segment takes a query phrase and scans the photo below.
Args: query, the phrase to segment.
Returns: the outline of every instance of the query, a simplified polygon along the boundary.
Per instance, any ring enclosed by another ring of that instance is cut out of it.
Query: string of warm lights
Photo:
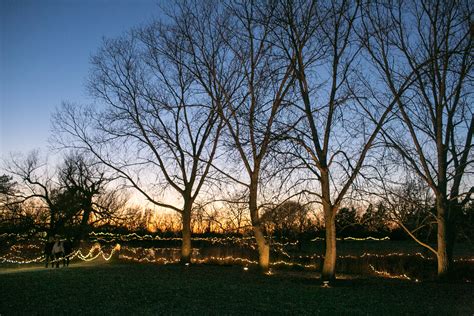
[[[38,245],[33,244],[30,244],[26,245],[12,245],[10,249],[13,251],[20,251],[24,250],[21,248],[34,249],[40,249],[42,248]]]
[[[70,254],[67,258],[90,262],[101,258],[107,261],[111,260],[118,252],[117,259],[142,263],[167,264],[174,264],[180,261],[181,249],[176,247],[144,247],[122,246],[117,242],[113,248],[109,246],[102,247],[99,242],[95,242],[87,253],[80,249]],[[258,266],[258,261],[242,257],[242,251],[250,256],[247,251],[256,249],[253,237],[229,237],[221,238],[213,237],[209,238],[199,237],[192,240],[205,241],[218,246],[226,246],[227,248],[215,248],[201,252],[199,248],[192,248],[191,263],[196,264],[232,264],[244,266],[244,270],[251,266]],[[270,263],[270,267],[296,267],[308,270],[315,270],[320,266],[314,261],[324,259],[322,254],[308,255],[291,255],[285,247],[297,246],[297,242],[274,242],[272,249],[272,256],[276,260]],[[339,255],[337,259],[367,259],[365,263],[375,275],[387,278],[408,280],[418,282],[418,279],[410,277],[405,274],[395,274],[385,271],[377,270],[374,265],[369,262],[370,258],[411,257],[417,257],[424,260],[434,260],[435,258],[426,256],[419,252],[413,253],[394,252],[383,254],[366,252],[360,255]],[[12,245],[8,254],[0,257],[0,263],[17,264],[24,264],[44,262],[44,255],[27,258],[23,257],[25,252],[36,253],[43,250],[39,244],[20,243]],[[165,238],[148,235],[141,236],[134,233],[127,235],[121,235],[130,238],[153,238],[153,240],[177,241],[182,238]],[[116,238],[117,234],[103,233],[92,233],[96,238],[109,237]],[[474,262],[474,257],[456,258],[454,262]],[[206,253],[218,251],[221,255],[208,255]],[[52,260],[51,263],[62,261],[63,257],[56,260]],[[16,234],[3,234],[0,236],[13,236]],[[387,236],[378,240],[389,240]],[[351,240],[363,240],[353,238]]]
[[[181,237],[163,237],[156,235],[154,236],[150,234],[140,235],[136,233],[121,234],[106,232],[90,232],[89,235],[91,241],[116,242],[123,241],[142,241],[146,240],[153,241],[181,241]],[[203,241],[218,245],[230,243],[237,243],[241,244],[245,242],[253,243],[256,239],[252,236],[242,237],[230,236],[223,237],[193,237],[191,241]],[[391,239],[388,236],[380,238],[370,236],[365,238],[352,237],[336,238],[340,241],[386,241]],[[271,241],[272,245],[287,246],[294,246],[298,245],[299,241],[289,241],[283,242],[272,239]],[[0,238],[9,237],[14,237],[18,240],[26,240],[30,237],[12,233],[5,233],[0,234]],[[322,241],[326,238],[320,237],[316,237],[310,241]]]
[[[31,259],[23,259],[19,254],[25,249],[40,249],[39,245],[15,245],[11,246],[11,252],[7,255],[0,257],[0,261],[3,263],[28,263],[39,262],[43,256],[41,256]],[[120,250],[120,244],[117,244],[108,256],[102,249],[100,243],[95,243],[85,256],[80,249],[69,256],[71,260],[76,257],[84,261],[89,261],[97,259],[101,254],[105,260],[109,260],[116,251]],[[425,260],[434,260],[434,258],[427,257],[420,252],[414,253],[406,253],[396,252],[384,254],[379,254],[366,252],[361,255],[339,255],[338,259],[357,259],[367,257],[383,258],[394,257],[411,257],[415,256]],[[168,247],[169,248],[146,248],[149,253],[148,256],[156,257],[158,254],[170,256],[170,252],[178,256],[181,249]],[[300,261],[312,261],[324,258],[324,255],[311,255],[305,256],[301,255],[293,257],[282,249],[280,252],[274,250],[277,255],[282,255],[289,259],[296,259]],[[140,256],[144,256],[143,251],[138,247],[124,247],[125,250],[136,255],[140,252]],[[454,260],[457,262],[474,262],[474,258],[459,258]],[[299,263],[284,261],[278,261],[274,264],[279,264],[284,262],[290,265],[300,264]],[[194,247],[192,256],[200,256],[199,249],[195,248]],[[218,257],[210,257],[209,260],[214,260]],[[224,260],[229,260],[230,256],[226,256]],[[242,258],[235,259],[238,261],[244,260]],[[309,265],[300,265],[303,267],[307,267]],[[206,259],[198,259],[201,260],[208,260]],[[98,252],[94,254],[95,250]]]
[[[293,262],[289,262],[281,260],[280,261],[272,262],[270,265],[275,267],[280,266],[291,267],[295,267],[307,269],[316,269],[318,265],[314,264],[304,264]]]
[[[367,237],[360,238],[356,237],[346,237],[336,238],[336,240],[341,241],[349,241],[347,240],[356,241],[385,241],[392,240],[387,236],[381,238],[371,237],[373,236],[369,236]],[[310,240],[313,241],[323,241],[326,239],[322,237],[316,237],[313,239]]]
[[[432,258],[424,256],[422,253],[418,252],[413,254],[414,253],[409,253],[391,252],[393,253],[383,254],[364,253],[359,257],[375,257],[380,258],[397,256],[400,257],[407,257],[416,256],[426,260],[430,260],[434,258]]]
[[[71,260],[77,258],[83,261],[91,261],[96,260],[100,255],[104,260],[108,261],[112,258],[116,251],[120,251],[121,247],[120,244],[116,244],[116,245],[109,254],[105,253],[100,244],[94,244],[85,256],[80,249],[76,251],[67,256],[56,259],[49,261],[52,263],[61,262],[65,259],[69,258]],[[22,265],[23,264],[44,262],[46,256],[42,255],[32,259],[28,259],[22,258],[18,256],[13,256],[10,254],[5,256],[0,257],[0,262],[3,263],[18,264]],[[97,253],[93,253],[97,251]]]
[[[337,257],[341,259],[355,259],[367,257],[385,258],[390,257],[419,257],[426,260],[433,260],[434,258],[427,257],[423,255],[423,254],[419,252],[415,253],[405,253],[395,252],[383,254],[371,253],[366,252],[361,255],[338,255]],[[320,259],[324,258],[324,255],[315,254],[317,255],[299,255],[294,257],[303,260],[311,260]],[[455,260],[469,261],[474,260],[474,258],[465,258],[461,259],[455,259]]]
[[[128,252],[136,255],[146,250],[144,248],[140,249],[125,247],[118,244],[107,254],[102,248],[100,244],[94,244],[85,256],[80,249],[68,256],[71,259],[77,258],[83,261],[93,261],[101,256],[104,260],[108,261],[113,257],[116,252],[120,252],[118,259],[133,261],[139,263],[174,264],[180,262],[179,258],[172,258],[156,257],[156,249],[146,249],[147,255],[154,255],[154,257],[147,256],[143,257],[124,254],[123,252]],[[225,264],[236,264],[244,266],[244,270],[248,270],[248,265],[258,265],[257,261],[244,258],[229,256],[222,257],[214,256],[210,256],[203,258],[199,258],[199,251],[193,251],[193,257],[190,261],[194,264],[206,264],[210,263]],[[371,271],[376,275],[386,278],[407,280],[416,282],[420,282],[417,278],[412,278],[405,274],[393,274],[386,271],[377,270],[372,264],[369,264]],[[270,267],[296,267],[313,270],[317,268],[317,264],[303,264],[295,262],[290,262],[281,260],[270,263]],[[43,255],[35,258],[27,260],[13,260],[12,258],[0,257],[1,263],[10,263],[23,264],[43,262],[45,259]],[[166,251],[175,251],[180,250],[175,248],[168,248],[166,249],[157,249],[162,253]],[[365,253],[363,256],[367,256],[384,257],[383,255]],[[341,256],[338,258],[361,258],[362,256]],[[63,258],[51,261],[51,263],[63,260]],[[266,273],[270,275],[274,273],[270,270]],[[469,258],[464,260],[473,261],[473,259]],[[402,254],[394,253],[398,256]]]
[[[1,263],[18,264],[22,265],[23,264],[36,263],[41,262],[45,260],[44,256],[42,256],[35,258],[27,260],[23,259],[19,260],[13,260],[12,258],[8,258],[4,256],[2,257],[0,257],[0,261]]]
[[[2,233],[1,235],[0,233],[0,238],[18,236],[18,234],[12,233]]]
[[[376,270],[374,266],[370,264],[369,265],[369,266],[374,273],[379,276],[386,277],[384,278],[399,279],[412,281],[419,282],[419,280],[415,278],[411,278],[405,274],[402,274],[398,275],[392,274],[386,271],[384,271]]]
[[[174,264],[179,262],[181,260],[177,259],[169,260],[170,259],[160,258],[153,259],[147,258],[138,258],[131,256],[120,254],[119,257],[119,259],[127,260],[132,261],[139,263],[147,263],[166,264]]]
[[[228,264],[239,264],[254,265],[258,264],[258,262],[250,259],[228,256],[224,257],[219,257],[212,256],[204,258],[198,259],[200,258],[195,258],[191,259],[191,262],[197,264],[215,263]]]
[[[123,241],[121,242],[128,241],[176,241],[180,242],[182,239],[178,237],[162,237],[158,236],[146,235],[141,236],[135,233],[124,235],[114,234],[110,233],[106,233],[98,232],[100,233],[90,232],[90,239],[93,241],[112,242]],[[193,237],[191,241],[202,241],[207,242],[213,245],[225,245],[230,243],[235,244],[243,245],[247,245],[254,248],[254,237],[238,237],[228,236],[226,237]],[[281,247],[290,246],[294,246],[298,245],[299,241],[291,241],[283,242],[272,240],[272,245],[283,246]]]

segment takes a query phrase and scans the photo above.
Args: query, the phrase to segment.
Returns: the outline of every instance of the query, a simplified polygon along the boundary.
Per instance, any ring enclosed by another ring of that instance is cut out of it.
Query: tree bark
[[[249,208],[254,235],[255,236],[258,249],[259,257],[259,266],[262,272],[266,273],[269,269],[270,257],[270,247],[265,237],[261,226],[260,219],[258,212],[257,198],[258,188],[258,178],[257,173],[251,174],[251,179],[249,197]]]
[[[72,242],[74,246],[78,246],[85,237],[85,235],[90,216],[92,212],[92,206],[88,205],[90,206],[85,206],[83,210],[83,213],[78,231],[74,235],[72,241]]]
[[[259,267],[262,271],[263,273],[268,272],[269,268],[270,260],[270,248],[268,243],[265,237],[261,227],[257,225],[258,226],[253,226],[253,229],[257,244],[259,255]]]
[[[450,263],[448,257],[448,251],[447,240],[448,234],[447,211],[447,205],[446,201],[444,197],[439,194],[436,199],[437,207],[437,224],[438,228],[437,233],[437,242],[438,246],[437,253],[438,278],[442,279],[447,275],[450,269]]]
[[[325,254],[321,277],[323,281],[330,281],[335,280],[336,276],[336,260],[337,256],[336,247],[336,232],[335,215],[337,211],[337,207],[331,205],[330,196],[330,188],[329,175],[328,171],[322,171],[321,174],[322,198],[323,208],[325,223]]]
[[[191,211],[192,203],[185,202],[182,215],[182,237],[181,254],[180,263],[185,264],[190,263],[191,259],[191,254],[192,250],[191,243]]]
[[[321,277],[323,281],[330,281],[335,280],[336,276],[335,269],[336,271],[336,260],[337,256],[336,249],[336,231],[335,218],[332,208],[327,211],[325,209],[325,227],[326,231],[325,238],[325,246],[326,244],[325,254]]]

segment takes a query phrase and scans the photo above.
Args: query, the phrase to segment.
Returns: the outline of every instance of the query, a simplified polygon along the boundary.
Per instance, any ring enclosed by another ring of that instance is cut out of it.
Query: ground
[[[368,277],[338,280],[329,288],[324,288],[314,273],[298,271],[277,271],[272,275],[263,275],[252,268],[246,271],[240,266],[192,265],[188,267],[175,265],[137,264],[117,261],[111,262],[76,263],[68,268],[46,269],[38,265],[25,268],[0,268],[0,315],[33,314],[55,315],[60,314],[146,314],[296,314],[338,314],[342,313],[359,314],[441,314],[474,315],[474,284],[459,282],[454,283],[416,282]]]

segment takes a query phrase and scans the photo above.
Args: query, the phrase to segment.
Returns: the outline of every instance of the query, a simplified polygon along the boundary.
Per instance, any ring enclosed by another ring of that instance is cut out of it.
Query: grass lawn
[[[270,276],[260,274],[256,271],[244,271],[242,267],[200,265],[190,266],[138,264],[115,262],[111,263],[76,264],[68,268],[53,269],[37,268],[15,269],[0,269],[0,315],[33,314],[49,315],[64,314],[185,314],[189,315],[204,314],[332,314],[336,313],[365,314],[457,314],[473,315],[474,311],[474,283],[438,283],[432,282],[416,283],[405,281],[375,278],[338,280],[331,288],[322,288],[319,280],[312,274],[304,272],[279,272]]]

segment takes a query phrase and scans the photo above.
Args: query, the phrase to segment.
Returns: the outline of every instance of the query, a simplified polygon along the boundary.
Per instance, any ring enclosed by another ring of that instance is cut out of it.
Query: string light
[[[378,238],[370,236],[361,238],[355,237],[350,237],[336,238],[336,240],[341,241],[345,241],[349,240],[356,241],[370,241],[368,240],[375,241],[385,241],[392,240],[387,236],[380,238]],[[314,237],[316,238],[309,240],[312,241],[323,241],[326,239],[322,237]]]
[[[117,252],[117,259],[137,262],[163,264],[177,264],[180,260],[180,248],[167,247],[151,248],[122,246],[118,242],[111,250],[105,251],[97,240],[86,254],[80,249],[70,254],[64,258],[75,259],[88,262],[101,258],[109,262]],[[292,256],[285,248],[296,246],[299,242],[278,242],[272,240],[272,254],[277,260],[270,263],[270,267],[296,267],[311,270],[317,269],[320,265],[313,262],[319,260],[324,258],[322,254]],[[23,257],[25,252],[36,253],[43,248],[37,244],[20,244],[11,245],[8,255],[0,256],[0,263],[19,264],[41,263],[45,261],[44,255],[27,258]],[[258,266],[258,261],[233,255],[219,256],[211,256],[203,254],[196,248],[192,248],[191,264],[204,264],[208,263],[223,264],[234,264],[243,266],[244,271],[248,271],[249,266]],[[255,239],[251,237],[232,237],[218,238],[196,237],[193,241],[204,241],[216,246],[237,246],[243,249],[256,250]],[[124,235],[105,233],[96,233],[92,232],[93,239],[110,243],[110,239],[123,241],[142,240],[181,241],[181,238],[173,237],[167,238],[149,235],[141,236],[135,233]],[[421,252],[413,253],[394,252],[383,254],[365,252],[360,255],[339,255],[338,259],[386,258],[395,257],[418,257],[424,260],[435,260],[435,257],[423,255]],[[378,270],[371,264],[367,263],[371,271],[377,275],[388,278],[401,279],[419,282],[417,278],[412,278],[404,274],[393,274],[389,272]],[[347,237],[343,240],[361,241],[366,240],[391,240],[387,237],[379,238],[369,237],[365,238]],[[474,257],[456,258],[454,262],[474,262]],[[10,237],[19,235],[3,233],[0,237]],[[63,260],[63,258],[50,261],[54,263]],[[270,269],[267,274],[271,275],[273,273]]]
[[[36,258],[28,260],[16,260],[10,259],[6,257],[0,257],[1,264],[2,263],[18,264],[22,265],[23,264],[36,263],[44,261],[44,256],[41,256]]]
[[[168,237],[154,236],[150,234],[140,235],[136,233],[124,234],[118,234],[106,232],[90,232],[89,236],[92,241],[103,241],[108,242],[140,240],[139,241],[147,240],[152,241],[152,240],[159,241],[181,241],[181,237]],[[204,241],[209,242],[212,244],[222,244],[232,242],[238,243],[255,241],[254,236],[243,237],[228,236],[224,237],[193,237],[192,241]],[[336,238],[340,241],[346,240],[359,241],[366,241],[370,240],[375,241],[382,241],[391,240],[388,236],[380,238],[370,236],[362,238],[354,237]],[[0,234],[0,238],[7,237],[14,237],[18,240],[27,240],[29,236],[12,233],[4,233]],[[281,242],[272,240],[272,245],[289,246],[294,246],[298,245],[299,241],[291,241]],[[325,238],[317,237],[310,241],[320,241],[325,240]],[[42,238],[40,239],[44,240],[46,239]]]
[[[369,265],[369,266],[375,274],[386,278],[397,279],[402,279],[406,280],[419,282],[418,281],[417,279],[413,279],[407,276],[406,274],[396,275],[389,273],[390,272],[376,270],[374,266],[370,264]]]
[[[426,260],[434,260],[434,257],[427,257],[419,252],[414,254],[408,253],[395,252],[384,254],[367,253],[367,252],[360,255],[341,255],[337,257],[340,259],[355,259],[367,257],[384,258],[395,256],[402,257],[418,256],[419,257]],[[82,254],[80,250],[69,256],[70,259],[77,257],[82,260],[89,261],[94,259],[101,255],[109,259],[110,255],[105,255],[99,243],[95,243],[92,247],[87,255]],[[301,255],[293,257],[281,248],[278,247],[271,250],[278,256],[283,256],[289,259],[295,258],[300,260],[311,261],[324,258],[323,255],[309,255],[305,256]],[[41,261],[40,257],[27,260],[23,259],[15,255],[11,254],[6,256],[0,257],[1,262],[16,263],[29,263]],[[41,249],[38,245],[31,244],[29,245],[14,245],[10,247],[11,252],[20,253],[26,249]],[[179,252],[179,248],[151,248],[146,251],[150,251],[152,256],[156,256],[156,252],[163,254],[167,252]],[[474,262],[474,258],[460,258],[454,260],[457,262]],[[283,264],[288,265],[296,265],[292,262],[280,261],[275,261],[275,265]],[[137,254],[139,247],[131,248],[127,247],[126,250]],[[198,249],[193,249],[193,256],[199,256],[200,254]],[[120,250],[120,248],[115,248],[111,251],[114,253]],[[299,265],[305,267],[311,267],[314,265]],[[99,252],[93,255],[93,253],[96,249]],[[213,260],[218,257],[209,257]],[[231,257],[227,257],[223,260],[227,260]],[[18,261],[14,259],[18,257]]]
[[[94,244],[85,256],[80,249],[66,256],[56,259],[49,261],[52,263],[60,262],[65,259],[69,259],[71,260],[77,257],[78,258],[83,261],[91,261],[96,260],[100,255],[104,260],[108,261],[112,258],[115,252],[120,251],[121,247],[120,244],[116,244],[115,246],[109,254],[106,254],[101,248],[100,244]],[[44,262],[46,256],[42,255],[32,259],[26,259],[15,256],[8,255],[0,257],[0,262],[3,263],[18,264],[22,265],[23,264]],[[96,255],[93,253],[97,251]],[[37,246],[32,248],[38,248]],[[26,247],[31,246],[30,244]]]

